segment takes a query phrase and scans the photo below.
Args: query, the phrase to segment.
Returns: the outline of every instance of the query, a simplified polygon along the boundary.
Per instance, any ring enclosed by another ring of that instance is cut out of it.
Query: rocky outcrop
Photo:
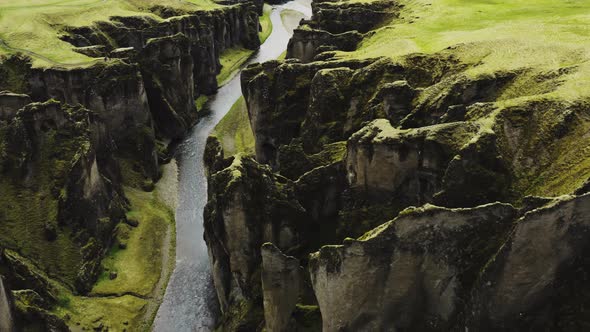
[[[509,232],[516,210],[507,204],[493,204],[472,209],[452,210],[431,206],[403,213],[396,219],[379,227],[357,240],[346,240],[342,246],[327,246],[311,256],[309,265],[311,278],[322,314],[324,331],[344,331],[410,330],[433,331],[447,330],[454,322],[469,296],[469,290],[486,261],[502,243],[501,239]]]
[[[118,165],[113,157],[113,139],[99,117],[94,113],[81,107],[71,107],[54,101],[43,103],[33,103],[26,106],[9,122],[0,125],[1,140],[4,144],[0,150],[0,169],[3,176],[0,182],[3,196],[1,218],[7,229],[0,237],[4,245],[37,258],[37,263],[52,275],[68,270],[66,280],[83,292],[87,291],[97,275],[102,250],[108,246],[114,226],[123,218],[126,202],[123,197]],[[62,259],[47,248],[59,245],[53,241],[63,238],[62,228],[72,229],[78,235],[60,243],[61,250],[77,252],[68,259]],[[63,247],[64,243],[72,244],[70,248]],[[27,228],[26,234],[21,233]]]
[[[198,94],[210,94],[215,92],[217,88],[216,76],[220,69],[219,56],[227,48],[239,46],[254,49],[261,45],[258,36],[258,17],[257,9],[248,2],[242,2],[238,4],[207,11],[187,11],[159,6],[151,8],[153,12],[165,19],[161,22],[145,17],[113,17],[109,22],[97,22],[89,27],[68,28],[63,39],[78,47],[102,46],[105,51],[104,56],[122,57],[120,49],[132,47],[136,52],[141,53],[151,39],[172,36],[180,33],[187,37],[190,45],[189,52],[193,60],[194,91]]]
[[[354,30],[365,33],[373,29],[386,20],[394,18],[397,13],[396,3],[392,1],[380,1],[382,0],[363,2],[336,2],[328,0],[326,1],[314,1],[312,4],[313,16],[312,20],[318,29],[327,31],[331,33],[340,33]]]
[[[327,58],[331,57],[328,51],[353,51],[364,37],[363,33],[366,33],[376,28],[389,19],[393,19],[397,14],[398,8],[395,2],[387,1],[373,1],[358,3],[345,1],[341,2],[329,1],[312,1],[312,9],[313,15],[311,20],[301,22],[300,27],[295,30],[293,36],[289,42],[286,58],[296,58],[303,62],[309,62],[323,57],[315,57],[324,52]]]
[[[508,205],[498,203],[467,209],[450,209],[431,206],[406,210],[395,219],[369,232],[357,240],[348,239],[341,246],[325,246],[311,257],[309,266],[314,288],[322,314],[324,331],[354,330],[363,331],[408,329],[426,331],[453,330],[463,328],[480,331],[508,331],[532,328],[572,331],[581,329],[589,323],[584,308],[588,293],[588,261],[585,257],[588,250],[585,239],[588,226],[587,210],[590,206],[590,195],[558,197],[518,218],[517,210]]]
[[[292,330],[314,325],[321,318],[324,331],[492,331],[541,330],[574,331],[587,329],[588,277],[586,207],[588,184],[588,101],[560,99],[553,94],[570,71],[569,67],[550,72],[534,69],[490,70],[487,58],[464,54],[465,45],[456,45],[434,53],[356,60],[350,58],[367,55],[361,52],[344,55],[333,50],[353,51],[359,41],[403,9],[390,2],[315,1],[313,20],[303,22],[290,43],[287,61],[251,65],[242,74],[242,86],[255,139],[256,162],[268,165],[263,178],[273,179],[275,188],[287,188],[295,193],[290,199],[301,207],[296,249],[279,248],[294,258],[288,259],[266,244],[259,252],[260,241],[236,240],[253,246],[242,250],[263,258],[235,256],[248,263],[249,271],[261,269],[267,330],[281,330],[287,323]],[[235,160],[221,158],[220,148],[212,145],[210,183],[210,202],[218,202],[228,183],[215,180]],[[265,275],[265,255],[279,261],[280,272],[289,261],[295,270],[296,260],[309,271],[297,279],[289,272]],[[207,216],[222,215],[228,207],[210,204]],[[280,211],[259,212],[271,220],[285,220]],[[213,262],[227,260],[227,250],[211,252]],[[402,24],[414,24],[410,10],[399,17]],[[264,286],[272,276],[283,292]],[[242,187],[238,192],[247,198],[254,195],[252,188]],[[261,301],[249,299],[247,308],[262,307]],[[228,265],[224,274],[229,275],[242,268]],[[243,212],[250,203],[232,202]],[[315,312],[313,322],[306,322],[305,315]],[[258,175],[248,174],[249,181],[258,181]],[[258,287],[259,280],[252,279],[249,287]],[[208,229],[209,237],[222,237]]]
[[[2,277],[0,276],[0,331],[12,332],[16,330],[15,326],[14,317],[13,310],[14,312],[14,305],[11,292],[7,289],[5,285]]]
[[[12,324],[17,330],[69,331],[64,321],[51,312],[52,307],[57,301],[56,295],[58,292],[54,284],[45,273],[35,266],[35,262],[28,260],[12,250],[0,248],[0,267],[7,278],[3,280],[5,289],[9,287],[16,290],[9,292],[8,296],[12,309]],[[6,321],[0,320],[0,326]]]
[[[402,205],[421,205],[432,200],[432,196],[440,190],[443,175],[448,164],[463,146],[473,138],[479,128],[469,123],[461,122],[409,130],[400,130],[392,127],[388,120],[383,119],[372,122],[356,133],[348,140],[348,150],[346,160],[347,178],[351,188],[371,196],[371,200],[394,199]]]
[[[296,258],[284,255],[280,250],[270,243],[265,243],[262,247],[261,251],[262,261],[262,287],[264,302],[264,311],[267,331],[279,332],[292,331],[292,325],[290,325],[291,316],[299,300],[300,290],[303,281],[302,276],[303,271]]]
[[[588,234],[590,230],[590,195],[558,198],[546,206],[527,213],[517,224],[509,239],[486,267],[476,285],[474,293],[467,327],[471,330],[491,331],[498,330],[544,329],[566,331],[584,330],[589,321],[584,308],[588,300],[589,288]]]
[[[286,57],[288,59],[295,58],[305,63],[313,61],[317,54],[327,51],[333,51],[337,50],[344,51],[352,51],[356,49],[357,45],[362,39],[363,35],[355,31],[351,31],[338,34],[333,34],[326,31],[314,29],[305,26],[295,29],[293,36],[289,41]]]
[[[113,64],[97,65],[87,69],[79,69],[65,70],[57,69],[35,70],[30,81],[32,99],[42,101],[50,99],[55,99],[71,105],[80,104],[93,111],[102,119],[118,147],[117,151],[122,157],[141,161],[145,175],[153,179],[158,178],[158,162],[155,147],[153,121],[143,79],[138,66],[119,62]]]
[[[253,308],[244,313],[240,308],[246,307],[254,303],[262,303],[262,293],[260,280],[261,246],[268,241],[274,243],[285,252],[292,251],[301,240],[299,236],[303,210],[294,197],[293,184],[289,180],[272,174],[268,167],[259,164],[247,157],[236,156],[228,167],[213,173],[211,165],[209,179],[210,187],[208,204],[205,209],[205,236],[213,269],[213,277],[221,309],[227,319],[223,324],[226,329],[232,329],[233,324],[249,325],[256,324],[262,312],[255,313]],[[243,314],[251,317],[245,321],[238,322]]]
[[[8,121],[15,117],[18,110],[22,108],[31,102],[29,95],[12,93],[7,91],[2,91],[0,94],[0,120],[4,120]]]
[[[321,69],[342,68],[339,72],[347,68],[356,69],[366,65],[372,61],[341,61],[304,64],[292,60],[282,64],[272,61],[259,65],[251,65],[243,71],[241,78],[242,88],[248,107],[250,122],[255,138],[255,145],[257,161],[270,164],[273,168],[277,168],[278,148],[282,145],[289,144],[292,139],[299,136],[309,111],[311,87],[314,77]],[[335,97],[342,96],[342,92],[336,90]],[[340,139],[324,140],[330,144]],[[327,80],[315,80],[321,83],[328,81],[334,82]],[[348,98],[345,94],[343,98]]]
[[[194,64],[190,52],[190,46],[188,38],[181,34],[172,36],[150,39],[142,51],[140,62],[147,96],[157,133],[167,138],[178,139],[187,131],[190,125],[196,121],[196,112],[193,70]]]

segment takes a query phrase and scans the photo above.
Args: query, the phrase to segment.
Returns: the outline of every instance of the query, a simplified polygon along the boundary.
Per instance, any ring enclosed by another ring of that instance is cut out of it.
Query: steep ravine
[[[169,283],[164,300],[156,317],[153,327],[154,331],[202,331],[211,330],[216,324],[217,300],[211,278],[211,273],[207,247],[203,239],[203,223],[202,214],[207,198],[207,182],[202,158],[207,138],[215,126],[224,116],[241,95],[239,72],[235,77],[221,87],[205,106],[211,111],[206,117],[202,118],[179,147],[176,155],[179,165],[180,200],[176,215],[177,233],[176,268]],[[281,12],[285,9],[291,9],[303,12],[308,18],[310,14],[310,2],[303,0],[296,0],[280,5],[274,5],[271,15],[273,27],[272,33],[247,63],[263,62],[279,57],[287,48],[287,44],[293,27],[285,28],[281,18]]]

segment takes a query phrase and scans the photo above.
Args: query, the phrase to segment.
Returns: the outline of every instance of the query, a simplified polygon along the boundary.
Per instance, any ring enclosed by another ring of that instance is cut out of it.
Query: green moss
[[[313,305],[309,305],[297,304],[294,312],[293,316],[297,324],[297,331],[306,332],[316,332],[322,330],[322,319],[320,310],[318,306]]]
[[[118,229],[118,240],[126,242],[126,249],[119,249],[119,242],[114,245],[103,260],[104,272],[92,290],[92,294],[115,294],[132,293],[144,296],[149,296],[160,278],[160,272],[162,268],[163,242],[173,226],[174,218],[172,212],[158,200],[156,192],[145,192],[128,187],[125,192],[131,204],[131,209],[127,214],[127,218],[138,221],[139,225],[133,229],[126,225],[120,225]],[[112,280],[108,277],[111,272],[117,272],[117,278]]]
[[[24,93],[28,92],[28,85],[27,80],[30,73],[30,59],[20,56],[12,56],[8,57],[4,56],[0,56],[0,91],[5,90],[17,93]]]
[[[259,33],[259,37],[261,42],[263,44],[270,35],[272,33],[273,27],[270,15],[272,11],[272,7],[268,4],[264,4],[263,13],[263,14],[259,19],[261,30]]]
[[[347,141],[342,141],[324,145],[322,151],[314,155],[310,156],[310,160],[317,166],[324,165],[328,165],[333,163],[342,161],[346,155],[347,147]]]
[[[230,110],[217,125],[212,133],[212,135],[218,138],[222,145],[225,156],[230,156],[238,153],[253,154],[254,152],[254,137],[250,125],[245,99],[242,97],[237,100]]]
[[[59,317],[65,317],[70,319],[64,319],[71,328],[92,330],[101,325],[115,331],[129,330],[140,331],[147,330],[147,326],[143,325],[143,316],[146,310],[148,301],[134,296],[128,295],[117,297],[108,297],[104,298],[94,297],[81,297],[72,295],[64,291],[66,295],[61,296],[68,296],[67,306],[60,306],[53,311]]]
[[[226,50],[221,54],[220,58],[220,62],[222,67],[220,72],[217,76],[217,81],[219,86],[223,85],[232,78],[237,73],[240,68],[250,57],[254,51],[249,49],[241,48],[231,48]]]
[[[73,285],[82,263],[81,247],[76,240],[77,235],[70,228],[63,225],[58,226],[58,206],[61,199],[67,196],[65,185],[72,167],[89,149],[89,139],[86,132],[77,127],[76,122],[71,122],[59,129],[51,128],[33,134],[26,129],[28,118],[38,112],[44,112],[46,107],[56,106],[52,101],[28,109],[11,123],[5,126],[0,123],[0,141],[4,142],[0,154],[0,167],[6,172],[0,179],[0,226],[3,230],[0,234],[0,243],[31,259],[52,277]],[[24,177],[24,168],[28,169],[26,183]]]
[[[203,109],[205,104],[206,104],[209,99],[209,96],[205,95],[201,95],[195,100],[195,104],[198,112],[202,112]]]
[[[371,236],[370,234],[364,234],[386,222],[395,218],[402,207],[395,203],[387,203],[373,204],[365,206],[353,208],[344,208],[340,213],[340,221],[336,232],[339,239],[343,239],[347,237],[357,238],[363,235],[363,238],[367,238]]]
[[[222,320],[219,326],[215,331],[257,331],[260,323],[264,319],[264,315],[262,307],[262,303],[254,303],[250,301],[242,300],[229,306],[228,312],[224,313]]]
[[[162,21],[160,17],[150,12],[149,8],[157,5],[161,5],[188,11],[213,9],[221,7],[213,1],[207,0],[188,0],[184,1],[170,0],[105,0],[28,0],[19,2],[6,2],[0,3],[0,37],[6,44],[0,43],[0,51],[5,54],[13,54],[17,52],[26,52],[33,57],[33,62],[36,67],[56,66],[88,66],[97,62],[93,59],[73,51],[72,45],[59,39],[64,26],[88,26],[97,21],[108,21],[111,16],[145,16],[155,20]]]
[[[550,99],[545,99],[534,101],[530,101],[520,106],[506,107],[500,110],[493,130],[503,134],[499,142],[505,159],[510,161],[514,179],[513,196],[517,198],[521,198],[526,195],[545,196],[558,196],[572,193],[581,186],[590,176],[590,138],[586,134],[590,128],[590,119],[586,110],[588,106],[587,102],[580,102],[572,104]]]
[[[123,181],[123,185],[133,188],[138,189],[148,189],[153,188],[153,183],[151,179],[147,177],[143,174],[143,168],[141,162],[128,158],[118,158],[119,163]]]
[[[131,210],[127,213],[127,217],[138,222],[137,228],[123,223],[117,226],[115,242],[102,262],[103,272],[88,297],[83,297],[72,294],[70,290],[60,287],[57,305],[53,312],[63,318],[69,317],[66,322],[70,327],[93,329],[100,325],[115,330],[128,330],[141,331],[148,330],[155,315],[164,292],[167,281],[174,267],[175,238],[174,215],[170,208],[161,201],[159,189],[153,192],[147,192],[127,187],[125,191],[131,205]],[[114,280],[110,278],[110,272],[116,272],[117,276]]]

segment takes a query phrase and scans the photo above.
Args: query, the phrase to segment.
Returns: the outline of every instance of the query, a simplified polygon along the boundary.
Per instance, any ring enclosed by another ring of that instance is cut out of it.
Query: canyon
[[[72,51],[58,61],[32,43],[29,49],[1,33],[0,74],[0,228],[0,329],[8,330],[301,331],[582,331],[588,329],[590,198],[590,96],[589,37],[583,27],[590,5],[523,0],[508,4],[461,1],[299,0],[267,6],[260,2],[214,3],[151,3],[140,7],[130,0],[121,11],[86,25],[56,24],[60,46]],[[231,67],[223,64],[231,56],[242,59]],[[264,21],[272,23],[272,32],[263,31]]]

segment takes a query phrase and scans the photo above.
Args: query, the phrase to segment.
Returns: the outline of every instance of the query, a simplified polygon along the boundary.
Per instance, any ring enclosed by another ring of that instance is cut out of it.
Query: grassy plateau
[[[85,66],[93,64],[97,60],[73,51],[70,44],[59,39],[60,34],[65,26],[76,27],[89,25],[97,21],[106,21],[112,16],[149,16],[157,20],[163,20],[150,12],[149,8],[155,5],[163,5],[175,8],[191,10],[205,10],[217,8],[219,5],[210,0],[164,0],[160,1],[154,0],[26,0],[20,1],[0,0],[0,54],[8,54],[24,50],[34,54],[34,65],[40,67],[48,67],[57,65],[68,66]]]

